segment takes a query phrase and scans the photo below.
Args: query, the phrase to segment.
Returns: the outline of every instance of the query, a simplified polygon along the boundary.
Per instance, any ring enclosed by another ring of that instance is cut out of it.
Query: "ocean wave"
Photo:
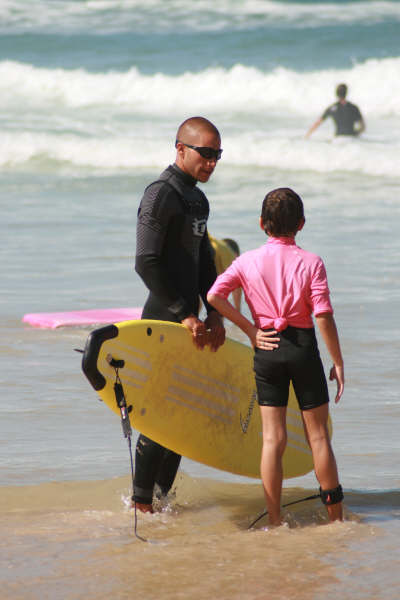
[[[334,101],[334,89],[339,82],[344,81],[350,85],[349,98],[359,104],[363,112],[371,118],[400,117],[400,57],[395,58],[371,59],[347,69],[335,69],[306,72],[297,72],[280,66],[268,72],[238,64],[230,69],[218,68],[208,68],[199,72],[188,72],[174,76],[158,73],[151,75],[142,74],[135,66],[125,72],[91,73],[82,69],[73,70],[40,68],[27,64],[10,61],[0,62],[0,106],[3,113],[14,119],[13,111],[22,115],[29,111],[46,116],[50,109],[54,112],[73,111],[78,108],[87,110],[84,118],[90,120],[90,110],[97,119],[96,109],[104,111],[103,120],[111,120],[115,113],[122,112],[135,116],[165,116],[186,114],[189,106],[191,113],[207,111],[235,119],[242,115],[265,120],[269,112],[295,117],[318,114],[329,104]],[[78,117],[75,113],[70,117],[72,121]]]
[[[136,168],[157,166],[171,159],[173,155],[168,156],[168,144],[162,145],[147,140],[141,140],[139,145],[132,136],[119,137],[115,136],[89,138],[71,134],[58,134],[17,131],[3,135],[0,147],[0,167],[7,168],[17,168],[23,165],[42,170],[76,167],[80,169],[116,171]]]
[[[135,67],[123,72],[91,73],[85,70],[48,69],[11,61],[0,62],[0,166],[4,169],[72,169],[117,171],[151,167],[161,168],[174,158],[171,142],[178,123],[192,114],[203,114],[216,122],[223,133],[224,154],[222,164],[233,166],[252,166],[288,170],[338,171],[359,172],[371,175],[397,177],[400,158],[400,81],[397,75],[400,67],[400,57],[370,60],[346,70],[324,70],[302,73],[280,67],[267,72],[237,64],[230,69],[214,68],[173,76],[160,73],[146,76]],[[350,99],[359,104],[367,123],[367,132],[361,140],[333,140],[327,124],[309,141],[304,140],[304,132],[334,98],[334,88],[341,80],[350,85]]]
[[[363,139],[350,139],[346,138],[305,140],[303,136],[288,135],[281,132],[261,138],[259,130],[251,130],[247,133],[234,134],[228,130],[223,135],[224,154],[220,166],[247,168],[256,167],[285,171],[312,171],[321,173],[342,172],[399,178],[400,150],[400,141],[395,140],[390,143]],[[147,168],[161,169],[175,158],[172,137],[160,136],[155,139],[144,139],[139,142],[131,135],[86,138],[78,135],[13,132],[2,137],[0,148],[0,168],[7,169],[50,170],[98,172],[117,172]]]
[[[191,31],[218,31],[266,26],[329,27],[342,24],[368,24],[390,20],[400,21],[400,7],[398,1],[373,1],[335,2],[282,2],[267,0],[244,0],[240,2],[233,0],[198,0],[190,5],[189,11],[187,0],[145,0],[88,0],[84,3],[73,0],[36,0],[34,11],[30,0],[3,0],[0,9],[0,30],[9,33],[10,29],[15,32],[45,30],[51,25],[52,33],[63,32],[80,32],[103,33],[129,31],[175,31],[181,27]]]

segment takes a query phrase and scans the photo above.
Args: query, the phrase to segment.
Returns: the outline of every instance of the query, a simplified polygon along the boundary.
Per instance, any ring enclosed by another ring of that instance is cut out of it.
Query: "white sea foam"
[[[250,165],[290,170],[345,171],[398,177],[400,160],[400,80],[397,75],[400,67],[400,58],[371,59],[348,70],[328,70],[300,73],[280,67],[268,72],[238,65],[230,69],[214,68],[173,76],[164,74],[144,75],[134,67],[125,72],[91,73],[84,70],[47,69],[10,61],[0,62],[0,103],[2,132],[0,138],[0,167],[12,169],[28,164],[47,163],[93,169],[130,169],[155,166],[160,167],[173,158],[170,145],[177,124],[191,114],[204,114],[217,122],[223,132],[224,144],[223,164]],[[325,124],[315,135],[311,143],[303,139],[305,131],[311,123],[334,98],[334,87],[341,80],[350,83],[350,98],[359,104],[367,122],[367,131],[361,140],[332,140],[332,127]]]
[[[376,141],[345,139],[317,139],[310,142],[299,136],[293,137],[281,134],[260,139],[253,130],[245,134],[228,134],[223,137],[224,152],[222,165],[232,165],[240,167],[252,166],[289,171],[314,171],[325,173],[337,171],[379,176],[399,177],[400,151],[400,142],[384,143]],[[150,167],[161,168],[174,159],[174,152],[171,138],[143,139],[139,143],[129,135],[122,137],[94,137],[89,139],[75,135],[61,135],[17,132],[3,137],[0,147],[0,166],[8,169],[31,163],[32,165],[53,163],[69,170],[74,167],[98,171],[116,171]]]
[[[33,132],[15,132],[1,135],[0,152],[0,166],[11,168],[23,164],[34,161],[42,163],[65,163],[79,167],[85,167],[111,170],[153,166],[161,164],[168,160],[168,143],[163,148],[158,144],[143,140],[138,144],[132,136],[118,137],[95,137],[89,138],[68,134],[48,134]]]
[[[234,138],[224,138],[224,146],[229,148],[228,161],[238,166],[246,164],[288,171],[316,171],[322,173],[340,172],[355,173],[361,173],[374,176],[382,176],[399,177],[400,151],[400,143],[397,141],[391,144],[349,138],[321,139],[311,141],[298,137],[288,137],[279,135],[259,141],[255,145],[252,133]],[[245,147],[247,152],[242,152]]]
[[[287,25],[301,27],[312,27],[359,23],[369,24],[389,19],[400,21],[400,6],[398,1],[380,1],[338,2],[313,2],[296,3],[265,0],[244,0],[240,2],[229,0],[198,0],[190,4],[189,12],[187,0],[145,0],[88,0],[84,3],[73,0],[37,0],[33,11],[31,0],[3,0],[0,7],[0,30],[7,31],[11,29],[16,31],[39,30],[51,26],[52,32],[67,31],[77,32],[91,30],[99,33],[121,31],[156,31],[175,30],[179,27],[195,31],[205,30],[209,31],[257,27],[265,25]]]
[[[400,57],[380,59],[370,59],[349,69],[334,69],[300,73],[281,66],[267,73],[253,67],[237,65],[230,69],[208,68],[200,72],[188,72],[175,76],[158,73],[151,75],[142,74],[135,66],[125,72],[89,73],[82,69],[70,70],[41,68],[26,64],[10,61],[0,62],[0,106],[4,111],[23,108],[47,113],[49,108],[60,110],[82,108],[103,107],[113,111],[123,109],[134,115],[165,115],[186,113],[188,105],[195,112],[208,110],[214,113],[259,115],[264,118],[267,111],[274,111],[294,116],[312,114],[320,111],[334,99],[334,90],[338,82],[345,81],[350,85],[350,95],[370,117],[400,117]]]

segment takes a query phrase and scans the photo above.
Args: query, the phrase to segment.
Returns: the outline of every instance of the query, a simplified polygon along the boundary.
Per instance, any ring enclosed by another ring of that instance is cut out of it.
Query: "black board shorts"
[[[308,410],[322,405],[329,402],[328,387],[319,351],[314,328],[299,328],[290,326],[279,333],[280,340],[279,347],[271,351],[255,348],[254,361],[255,376],[259,406],[283,407],[288,405],[289,387],[290,381],[292,381],[299,405],[301,410]]]

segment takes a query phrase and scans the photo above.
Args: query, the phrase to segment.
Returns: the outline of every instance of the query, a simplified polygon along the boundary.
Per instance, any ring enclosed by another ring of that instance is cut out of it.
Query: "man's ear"
[[[183,143],[177,141],[175,145],[176,150],[179,155],[183,155],[184,149],[185,147]]]
[[[264,224],[261,215],[259,219],[259,223],[261,230],[263,230],[265,232]]]
[[[180,142],[176,142],[176,157],[175,161],[178,167],[182,168],[184,163],[185,149],[185,148],[184,144]]]

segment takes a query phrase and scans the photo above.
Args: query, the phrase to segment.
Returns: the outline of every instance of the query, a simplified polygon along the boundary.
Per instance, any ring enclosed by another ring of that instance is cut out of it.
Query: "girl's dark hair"
[[[299,195],[289,188],[278,188],[271,191],[265,196],[262,207],[261,217],[265,231],[275,237],[293,235],[297,232],[300,222],[304,217],[304,212],[303,203]]]

